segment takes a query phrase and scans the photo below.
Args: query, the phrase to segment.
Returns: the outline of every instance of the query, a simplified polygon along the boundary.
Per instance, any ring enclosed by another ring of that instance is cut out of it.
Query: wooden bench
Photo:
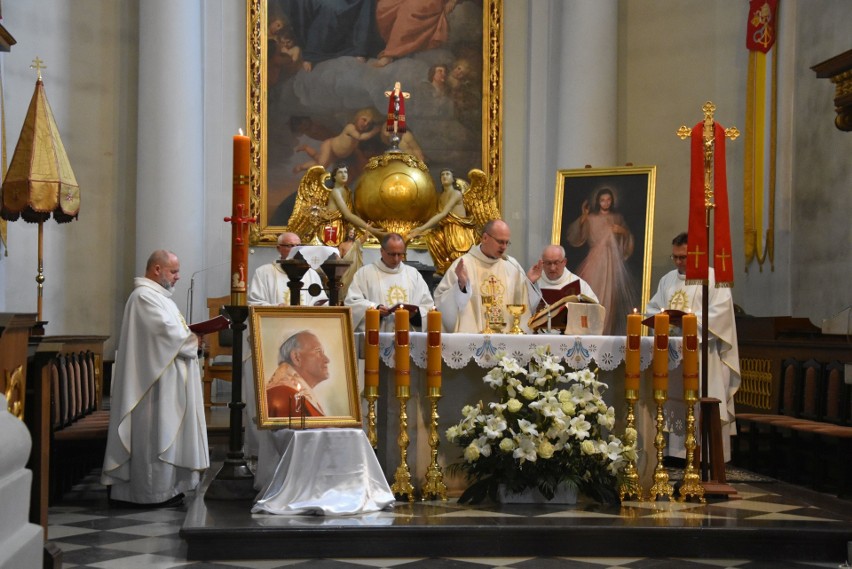
[[[30,424],[34,444],[30,466],[39,485],[38,492],[34,492],[33,501],[46,510],[47,505],[57,499],[83,476],[102,463],[108,424],[108,411],[103,408],[102,395],[103,367],[103,347],[108,336],[70,336],[46,336],[31,338],[28,377],[28,399],[31,403],[32,417]]]

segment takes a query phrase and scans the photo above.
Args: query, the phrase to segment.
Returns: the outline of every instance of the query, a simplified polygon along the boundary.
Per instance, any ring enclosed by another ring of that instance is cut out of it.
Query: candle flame
[[[633,312],[634,314],[638,313],[638,311],[636,307],[633,308]]]
[[[239,135],[242,136],[244,135],[242,128],[240,127],[238,130]]]

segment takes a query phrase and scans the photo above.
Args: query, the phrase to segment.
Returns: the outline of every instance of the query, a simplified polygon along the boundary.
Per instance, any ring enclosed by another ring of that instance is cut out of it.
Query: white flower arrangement
[[[513,358],[502,355],[497,365],[482,380],[498,392],[498,402],[463,406],[461,422],[446,431],[447,440],[463,448],[464,461],[453,467],[464,471],[471,483],[458,501],[477,503],[488,497],[497,502],[498,486],[503,485],[515,494],[534,487],[551,500],[559,484],[566,484],[601,502],[617,502],[618,480],[627,461],[636,459],[636,431],[628,428],[622,440],[610,434],[615,424],[615,410],[603,401],[602,393],[607,387],[588,369],[568,373],[545,345],[536,348],[526,369]]]

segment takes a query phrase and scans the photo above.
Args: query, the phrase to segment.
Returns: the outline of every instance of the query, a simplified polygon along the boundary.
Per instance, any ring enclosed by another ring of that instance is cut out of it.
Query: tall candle
[[[232,222],[231,278],[231,303],[235,305],[245,305],[246,301],[248,260],[249,220],[250,138],[241,134],[233,136],[233,185],[232,216],[224,220]]]
[[[625,357],[625,390],[638,391],[640,378],[641,334],[642,316],[635,312],[627,315],[627,333]]]
[[[655,332],[653,362],[653,388],[655,391],[668,389],[668,341],[669,319],[668,314],[661,313],[655,315],[654,324]]]
[[[409,356],[410,352],[409,339],[409,313],[406,309],[401,307],[395,311],[394,315],[395,319],[395,382],[397,387],[406,387],[410,386],[410,363]]]
[[[441,372],[442,368],[441,335],[441,330],[442,320],[440,312],[433,309],[427,313],[427,389],[440,389],[442,378]]]
[[[698,354],[697,319],[695,313],[689,313],[684,315],[682,319],[683,341],[683,383],[685,391],[698,391],[699,387]]]
[[[365,351],[365,387],[378,387],[379,381],[379,330],[380,310],[373,308],[366,310],[365,325],[366,338]]]

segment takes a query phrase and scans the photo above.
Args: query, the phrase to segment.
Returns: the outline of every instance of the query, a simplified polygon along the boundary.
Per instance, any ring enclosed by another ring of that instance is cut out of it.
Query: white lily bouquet
[[[552,499],[559,485],[567,485],[600,502],[616,502],[619,478],[628,460],[635,460],[636,430],[628,429],[623,441],[611,434],[615,421],[615,410],[604,402],[601,394],[607,387],[588,369],[568,373],[546,346],[537,347],[526,370],[513,358],[503,356],[482,380],[498,392],[498,402],[465,406],[462,410],[463,420],[446,431],[447,440],[464,448],[464,461],[452,467],[464,471],[471,483],[459,499],[460,503],[479,503],[487,497],[496,502],[501,484],[512,494],[536,487],[546,499]]]

